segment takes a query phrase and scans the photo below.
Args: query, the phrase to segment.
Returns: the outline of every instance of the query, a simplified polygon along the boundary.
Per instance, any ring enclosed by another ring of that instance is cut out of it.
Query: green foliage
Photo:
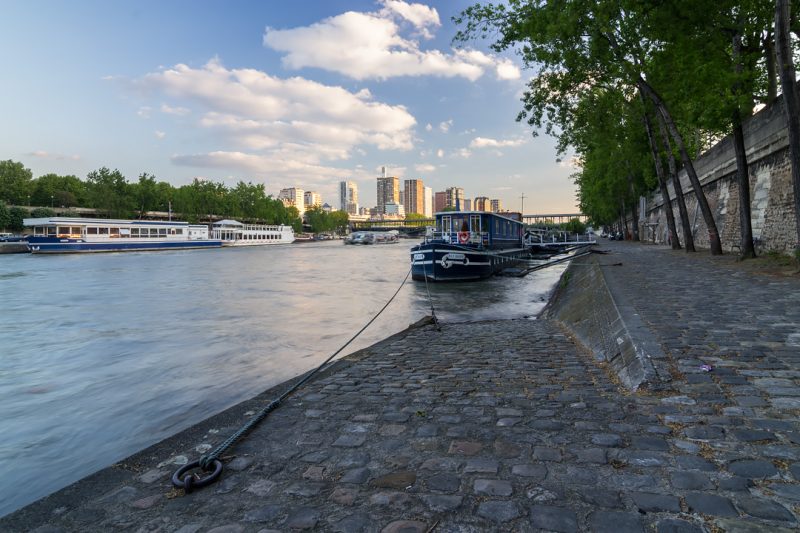
[[[568,222],[563,225],[565,230],[575,234],[582,234],[586,232],[586,225],[577,218],[573,218]]]
[[[55,216],[55,211],[52,209],[44,207],[40,207],[32,210],[30,214],[30,218],[46,218]]]
[[[10,224],[10,212],[8,208],[4,202],[0,201],[0,229],[5,229],[9,228]]]
[[[231,189],[220,183],[196,179],[191,183],[177,188],[147,173],[142,173],[135,184],[128,182],[119,170],[111,170],[104,167],[89,173],[85,182],[71,175],[46,174],[32,181],[29,170],[12,161],[2,161],[0,165],[0,192],[22,205],[27,203],[42,207],[33,211],[32,217],[45,217],[55,215],[50,207],[87,207],[104,211],[109,217],[127,219],[135,214],[141,218],[147,212],[172,210],[175,218],[196,222],[214,216],[240,219],[245,222],[291,225],[298,232],[302,230],[302,224],[296,207],[286,207],[283,202],[265,194],[265,185],[240,182]],[[331,214],[327,223],[333,229],[347,227],[347,214]]]
[[[410,221],[423,219],[428,218],[424,215],[419,213],[407,213],[405,219],[406,221]]]
[[[15,232],[21,232],[24,228],[23,219],[29,216],[27,210],[21,207],[15,207],[17,206],[9,208],[9,221],[7,227]]]
[[[325,212],[321,207],[315,206],[305,211],[305,217],[306,223],[310,226],[313,233],[334,232],[344,232],[349,222],[349,217],[346,212],[341,211]]]
[[[27,201],[30,190],[32,174],[30,170],[24,167],[22,163],[7,160],[5,161],[0,161],[0,200],[13,205],[24,205]]]

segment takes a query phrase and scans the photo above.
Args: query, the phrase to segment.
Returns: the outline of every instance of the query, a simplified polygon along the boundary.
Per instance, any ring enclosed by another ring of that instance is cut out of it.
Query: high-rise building
[[[315,206],[320,207],[322,206],[322,202],[321,195],[314,191],[306,191],[304,194],[304,204],[306,208],[310,208]]]
[[[303,189],[293,187],[291,188],[285,188],[280,191],[278,198],[283,201],[284,205],[296,207],[301,217],[305,213],[304,197],[304,193]]]
[[[481,197],[475,197],[473,209],[477,211],[491,211],[491,203],[489,198],[481,196]]]
[[[395,202],[387,202],[384,208],[384,215],[392,216],[400,218],[405,218],[405,211],[403,205]]]
[[[420,214],[424,214],[424,192],[425,188],[422,180],[416,179],[406,179],[404,183],[403,205],[405,210],[405,214],[409,214],[413,213]]]
[[[473,202],[470,198],[467,198],[463,199],[462,209],[466,211],[472,211],[473,207]]]
[[[381,214],[385,213],[385,205],[388,203],[401,203],[399,191],[399,178],[394,176],[386,176],[386,167],[382,167],[382,176],[377,178],[377,203],[378,213]]]
[[[457,187],[450,187],[446,189],[446,205],[447,207],[463,209],[464,192],[463,188]]]
[[[434,202],[433,201],[433,191],[431,187],[424,187],[424,216],[428,218],[432,218],[434,210],[433,209]]]
[[[492,199],[490,204],[492,213],[493,212],[501,212],[502,210],[502,201],[499,199]]]
[[[341,181],[339,185],[340,209],[343,211],[353,215],[359,214],[358,197],[358,193],[357,184],[352,181]]]
[[[435,192],[434,197],[434,212],[441,212],[447,205],[447,193],[443,191],[441,192]]]

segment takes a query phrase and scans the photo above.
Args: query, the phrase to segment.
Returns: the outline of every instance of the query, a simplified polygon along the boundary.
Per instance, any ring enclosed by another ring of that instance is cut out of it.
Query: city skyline
[[[85,175],[101,167],[118,168],[130,182],[145,172],[179,187],[198,178],[234,185],[239,181],[261,183],[276,197],[281,189],[299,187],[320,192],[325,203],[336,204],[338,182],[345,180],[357,183],[363,198],[375,197],[375,176],[382,166],[399,179],[420,179],[437,191],[456,183],[471,196],[480,194],[502,199],[505,206],[519,208],[521,193],[527,192],[526,211],[575,211],[575,196],[569,157],[557,163],[553,139],[546,136],[532,137],[528,127],[515,121],[526,79],[535,73],[522,69],[515,53],[496,54],[482,41],[454,49],[452,39],[457,29],[450,19],[472,3],[468,0],[415,3],[397,0],[317,2],[302,8],[255,4],[234,0],[225,4],[211,1],[121,4],[89,0],[78,3],[47,1],[37,4],[13,0],[4,4],[7,27],[0,35],[0,55],[14,83],[0,85],[0,110],[8,127],[0,131],[1,158],[20,161],[37,176],[48,173]]]

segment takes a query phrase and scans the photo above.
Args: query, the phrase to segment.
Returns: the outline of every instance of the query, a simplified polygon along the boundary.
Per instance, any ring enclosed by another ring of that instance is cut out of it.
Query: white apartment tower
[[[322,207],[322,199],[320,194],[314,191],[306,191],[304,194],[304,204],[306,208],[317,207]]]
[[[296,207],[301,217],[305,212],[304,197],[304,190],[299,188],[291,187],[293,188],[285,188],[280,191],[278,198],[283,201],[284,205]]]
[[[433,218],[433,191],[432,187],[424,187],[424,216],[428,218]]]
[[[352,181],[341,181],[339,185],[340,209],[345,212],[352,215],[358,215],[359,213],[357,184]]]

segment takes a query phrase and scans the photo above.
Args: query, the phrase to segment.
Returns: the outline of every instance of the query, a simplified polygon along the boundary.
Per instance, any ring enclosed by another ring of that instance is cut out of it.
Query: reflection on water
[[[343,246],[339,241],[317,244],[171,252],[52,256],[0,255],[0,436],[0,516],[9,512],[285,380],[318,365],[363,326],[392,296],[409,270],[408,243],[370,247]],[[524,278],[497,278],[470,284],[429,284],[439,319],[453,321],[530,317],[537,313],[564,266],[557,266]],[[396,332],[430,312],[425,283],[409,281],[392,304],[344,353],[355,351]]]

